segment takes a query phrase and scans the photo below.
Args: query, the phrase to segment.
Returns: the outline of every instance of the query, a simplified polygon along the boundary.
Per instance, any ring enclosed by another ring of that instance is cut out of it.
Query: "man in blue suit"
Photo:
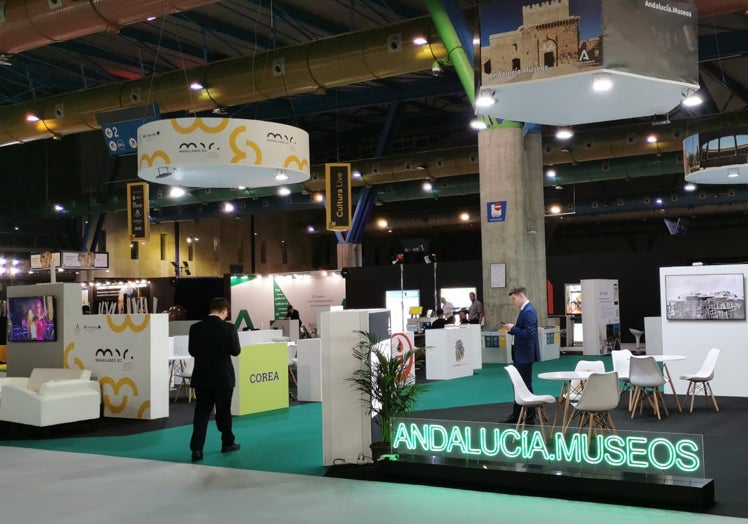
[[[538,334],[538,320],[537,311],[526,296],[526,289],[522,287],[517,287],[510,290],[509,295],[513,305],[519,308],[520,312],[515,324],[508,323],[504,325],[509,334],[513,335],[512,357],[513,363],[530,391],[533,392],[532,381],[532,367],[534,362],[540,360],[540,352]],[[510,423],[517,422],[521,408],[515,401],[513,408],[513,413],[503,422]],[[528,423],[534,423],[534,411],[528,415]]]

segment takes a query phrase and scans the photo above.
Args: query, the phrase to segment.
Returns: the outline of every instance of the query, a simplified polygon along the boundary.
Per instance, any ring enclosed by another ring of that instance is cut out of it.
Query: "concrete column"
[[[339,243],[337,245],[337,268],[341,269],[345,267],[362,267],[362,255],[361,244]]]
[[[512,287],[523,286],[527,288],[528,297],[537,309],[541,326],[547,323],[546,266],[544,228],[544,208],[541,135],[535,132],[524,136],[522,128],[500,128],[481,131],[479,135],[479,153],[483,282],[483,300],[486,316],[485,323],[488,328],[499,328],[502,322],[515,322],[518,312],[511,304],[507,293]],[[488,222],[487,202],[506,201],[505,222]],[[506,288],[491,288],[491,264],[505,264]]]

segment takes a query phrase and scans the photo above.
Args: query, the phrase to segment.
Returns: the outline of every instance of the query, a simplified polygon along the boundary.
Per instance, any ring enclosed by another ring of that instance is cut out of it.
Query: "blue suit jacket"
[[[517,364],[531,364],[536,361],[540,361],[540,354],[538,334],[538,319],[536,310],[532,304],[528,303],[523,310],[521,310],[515,324],[509,332],[514,338],[512,352],[512,359]]]

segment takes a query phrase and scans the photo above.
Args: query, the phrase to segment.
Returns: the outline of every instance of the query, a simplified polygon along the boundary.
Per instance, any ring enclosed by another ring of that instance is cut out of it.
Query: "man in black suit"
[[[225,321],[230,312],[230,302],[222,296],[212,299],[210,306],[210,314],[206,319],[191,326],[189,335],[188,352],[196,359],[190,385],[196,389],[196,403],[190,447],[192,451],[192,461],[202,460],[208,422],[214,406],[216,426],[221,433],[222,446],[221,452],[231,452],[240,449],[240,444],[236,443],[232,430],[231,401],[235,384],[235,376],[231,356],[238,356],[241,350],[236,327],[231,323]]]
[[[526,289],[522,287],[517,287],[510,290],[509,295],[513,305],[520,309],[516,324],[506,323],[504,326],[513,337],[512,356],[513,363],[530,391],[533,392],[532,381],[532,367],[534,362],[540,360],[540,352],[538,334],[538,320],[537,311],[526,296]],[[521,408],[515,401],[513,408],[513,413],[503,422],[510,423],[517,422]],[[534,411],[528,415],[528,423],[534,423]]]

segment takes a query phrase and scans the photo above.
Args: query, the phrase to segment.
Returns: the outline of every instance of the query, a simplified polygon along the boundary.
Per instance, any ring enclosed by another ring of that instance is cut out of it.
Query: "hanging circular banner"
[[[206,118],[195,117],[160,120],[142,125],[138,130],[138,176],[145,180],[162,184],[209,188],[262,187],[299,183],[309,179],[309,136],[306,131],[284,124],[254,120],[226,118]]]

